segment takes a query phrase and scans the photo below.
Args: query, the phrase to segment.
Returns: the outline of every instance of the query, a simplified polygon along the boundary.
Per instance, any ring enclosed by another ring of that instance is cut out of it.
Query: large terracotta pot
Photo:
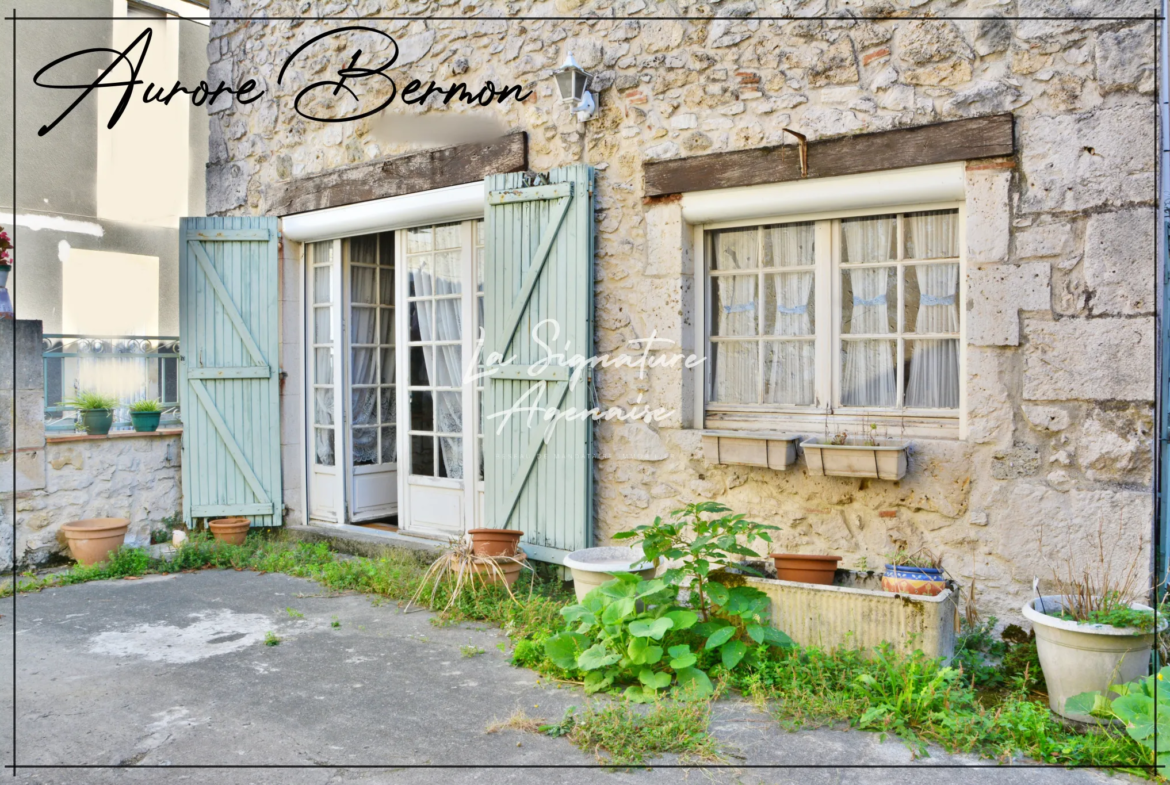
[[[782,554],[772,554],[771,557],[775,564],[778,580],[824,585],[832,585],[837,565],[841,557],[828,555]]]
[[[228,518],[214,520],[209,523],[209,527],[216,540],[225,544],[238,545],[243,545],[250,526],[250,519],[243,517],[230,517]]]
[[[500,571],[509,587],[513,586],[516,582],[527,561],[526,555],[522,550],[515,553],[492,559],[500,569],[498,571],[489,564],[483,563],[475,563],[471,565],[471,570],[477,574],[476,585],[480,584],[481,580],[491,584],[500,583]]]
[[[123,545],[130,521],[124,518],[98,518],[73,521],[62,526],[61,530],[68,543],[71,555],[80,564],[88,566],[107,560],[111,554]]]
[[[521,531],[504,529],[478,528],[467,530],[472,540],[472,549],[474,554],[482,556],[510,556],[517,553],[519,541],[522,535]]]

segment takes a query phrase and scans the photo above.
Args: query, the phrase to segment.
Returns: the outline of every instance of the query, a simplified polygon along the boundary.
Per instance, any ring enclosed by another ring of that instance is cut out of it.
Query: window
[[[349,256],[350,294],[350,350],[352,454],[355,467],[397,463],[395,424],[394,285],[393,233],[358,237],[345,241]]]
[[[759,420],[780,415],[836,414],[957,421],[960,411],[962,311],[960,304],[962,274],[960,209],[954,208],[707,229],[704,233],[708,303],[704,315],[708,340],[705,397],[707,420]]]

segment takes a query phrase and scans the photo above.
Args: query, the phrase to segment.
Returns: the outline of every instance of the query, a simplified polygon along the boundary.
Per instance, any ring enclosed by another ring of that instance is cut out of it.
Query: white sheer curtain
[[[766,379],[766,402],[799,405],[813,404],[815,349],[813,341],[780,341],[766,343],[769,354],[765,357]],[[769,275],[769,286],[773,287],[774,305],[771,334],[778,336],[798,336],[813,335],[810,312],[815,272],[809,271]],[[778,268],[815,265],[815,225],[810,223],[771,227],[763,235],[765,259]]]
[[[757,403],[759,380],[758,342],[717,342],[714,346],[714,401],[732,403]],[[756,338],[758,334],[757,303],[758,274],[752,275],[719,276],[713,278],[715,336],[742,336]],[[735,269],[752,270],[757,269],[758,229],[722,231],[715,236],[715,268],[721,270]]]
[[[462,288],[459,266],[460,251],[446,251],[434,253],[434,278],[425,270],[412,269],[411,274],[415,295],[441,297],[461,294]],[[448,299],[434,299],[434,326],[432,330],[429,302],[419,302],[419,326],[421,341],[460,341],[462,336],[461,313],[461,297],[455,296]],[[440,345],[424,351],[427,373],[432,385],[439,387],[462,387],[461,349],[459,345]],[[434,404],[436,432],[462,434],[462,412],[461,393],[436,391]],[[460,438],[438,438],[447,477],[459,479],[463,477],[463,456]]]
[[[886,339],[843,341],[844,359],[844,377],[842,383],[842,404],[849,406],[893,406],[897,404],[894,342]],[[888,297],[897,293],[889,291],[889,267],[853,268],[841,272],[848,276],[852,287],[852,300],[850,334],[889,334]],[[844,262],[855,263],[882,261],[894,258],[893,240],[896,234],[896,220],[891,217],[846,220],[842,222]]]
[[[355,265],[351,267],[350,314],[351,336],[351,396],[352,418],[351,426],[353,461],[355,465],[368,465],[377,463],[378,442],[376,429],[377,421],[377,385],[377,349],[370,344],[377,344],[377,289],[375,268]],[[351,240],[351,262],[371,263],[375,262],[373,237]]]
[[[913,342],[909,379],[906,391],[906,405],[910,407],[933,408],[957,408],[959,404],[958,339],[927,339]],[[959,265],[948,263],[913,267],[920,293],[919,304],[914,330],[920,334],[957,333],[959,329],[959,314],[957,301]],[[933,212],[906,216],[908,255],[921,259],[950,258],[957,255],[957,215],[952,212]]]

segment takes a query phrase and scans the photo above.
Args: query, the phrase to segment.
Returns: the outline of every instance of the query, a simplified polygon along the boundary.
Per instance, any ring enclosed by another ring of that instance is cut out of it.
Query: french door
[[[483,321],[482,276],[483,248],[482,221],[467,221],[411,228],[398,232],[399,286],[406,296],[399,312],[399,334],[406,338],[399,361],[399,375],[407,382],[399,404],[399,422],[404,423],[398,442],[405,482],[400,524],[404,529],[432,535],[456,536],[477,523],[482,505],[482,470],[479,396],[482,385],[476,377],[477,338]]]
[[[307,392],[309,396],[309,515],[313,519],[335,522],[359,522],[388,516],[397,513],[397,454],[398,450],[396,388],[395,246],[392,232],[311,244],[306,249],[308,324]]]

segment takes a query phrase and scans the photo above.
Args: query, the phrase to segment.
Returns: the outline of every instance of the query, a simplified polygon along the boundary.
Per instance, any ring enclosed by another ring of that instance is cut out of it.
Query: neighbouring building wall
[[[92,437],[81,434],[46,438],[43,422],[43,365],[41,355],[41,322],[32,320],[0,320],[0,563],[0,569],[11,568],[13,528],[13,480],[15,475],[16,556],[19,566],[40,564],[53,555],[68,551],[60,535],[60,526],[74,520],[102,517],[128,518],[131,522],[126,538],[127,545],[148,545],[151,529],[162,528],[163,520],[182,511],[180,435],[176,432],[141,434],[130,432],[107,437]],[[14,324],[16,356],[12,357]]]
[[[639,399],[679,411],[665,424],[598,425],[595,485],[598,541],[697,499],[715,499],[779,529],[778,549],[835,553],[876,566],[894,538],[939,550],[949,571],[965,585],[974,580],[982,613],[1015,618],[1036,576],[1046,580],[1065,557],[1094,560],[1100,526],[1118,564],[1137,560],[1148,576],[1152,510],[1156,114],[1153,22],[1113,20],[1010,21],[996,17],[1070,14],[1153,15],[1159,8],[1154,0],[1126,0],[1105,7],[1077,2],[924,2],[870,2],[674,3],[558,1],[509,3],[508,15],[714,14],[716,21],[593,20],[508,21],[502,6],[465,5],[474,21],[369,22],[397,38],[402,56],[393,75],[401,88],[410,79],[524,85],[536,91],[523,105],[426,107],[431,116],[485,116],[528,134],[530,168],[541,171],[582,160],[597,167],[596,351],[612,352],[655,331],[687,350],[703,337],[693,335],[691,228],[682,222],[677,199],[644,200],[643,164],[654,160],[779,144],[788,125],[815,139],[913,126],[1011,111],[1015,118],[1015,156],[974,162],[967,169],[967,437],[962,440],[914,439],[910,473],[900,482],[808,477],[802,462],[787,472],[706,463],[690,402],[692,380],[676,369],[597,371],[601,406],[629,406]],[[310,123],[291,109],[295,91],[341,66],[323,57],[303,61],[291,85],[275,85],[283,56],[328,24],[227,21],[212,24],[209,57],[214,78],[258,78],[271,92],[257,103],[212,111],[207,210],[219,214],[269,214],[277,182],[418,149],[381,140],[366,121],[343,124]],[[598,115],[583,127],[557,101],[550,73],[570,51],[596,78]],[[354,2],[336,2],[330,12],[357,15],[455,13],[443,3]],[[301,13],[297,2],[212,2],[213,15],[277,17]],[[957,21],[857,21],[849,17],[898,13],[972,18]],[[838,14],[835,20],[758,21],[752,15]],[[397,102],[392,112],[417,113]]]

